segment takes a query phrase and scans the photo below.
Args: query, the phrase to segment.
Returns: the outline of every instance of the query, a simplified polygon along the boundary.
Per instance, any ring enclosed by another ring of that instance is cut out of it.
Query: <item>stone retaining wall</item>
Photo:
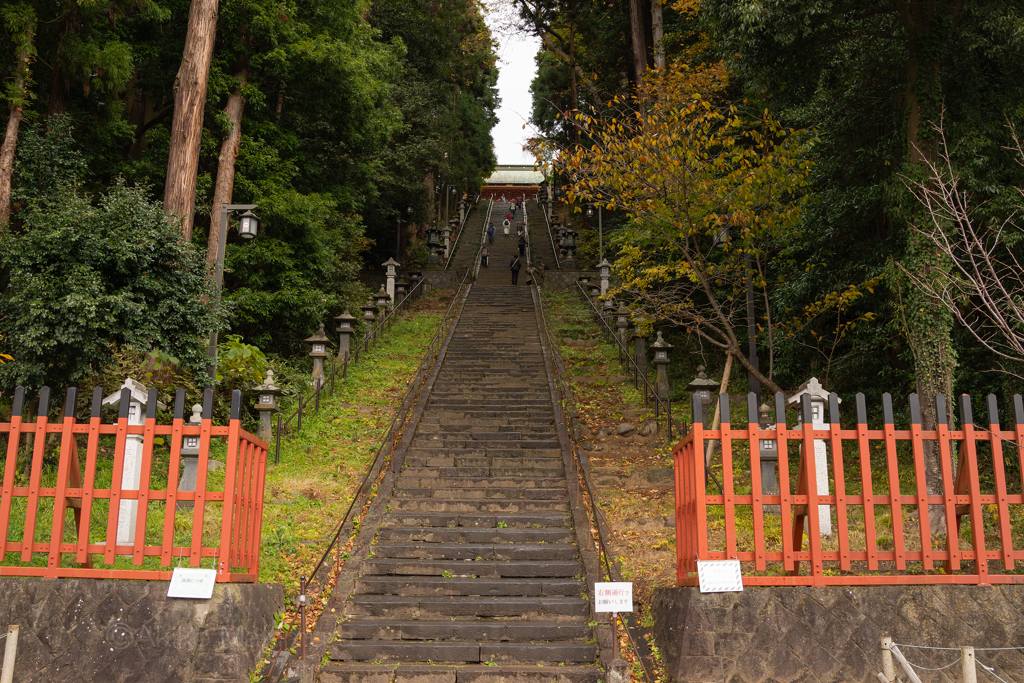
[[[708,682],[729,683],[876,683],[881,667],[880,638],[890,636],[898,643],[936,647],[1024,648],[1024,587],[1020,586],[943,586],[825,587],[748,587],[741,593],[700,593],[696,587],[656,590],[653,601],[656,641],[665,656],[670,681],[674,683]],[[1024,649],[978,652],[976,657],[1006,681],[1024,681]],[[901,648],[909,661],[923,667],[940,668],[960,658],[957,651]],[[960,665],[955,665],[941,671],[917,671],[924,683],[961,681]],[[978,680],[997,680],[978,669]],[[899,677],[907,680],[897,666]]]
[[[73,579],[1,578],[0,583],[0,630],[13,623],[20,626],[14,678],[20,683],[72,681],[76,683],[244,683],[274,632],[274,614],[283,607],[283,591],[280,585],[246,584],[217,584],[210,600],[167,599],[167,582]]]

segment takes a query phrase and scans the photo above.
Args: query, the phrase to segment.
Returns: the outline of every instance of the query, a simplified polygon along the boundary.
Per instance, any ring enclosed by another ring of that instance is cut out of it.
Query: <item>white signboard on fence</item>
[[[743,592],[742,574],[739,560],[715,560],[713,561],[698,561],[697,566],[700,591],[704,593],[717,592]]]
[[[211,599],[216,579],[217,571],[213,569],[183,568],[174,568],[168,590],[167,597],[176,598]]]
[[[632,588],[632,582],[605,582],[594,584],[595,602],[595,612],[609,612],[620,613],[633,611]]]

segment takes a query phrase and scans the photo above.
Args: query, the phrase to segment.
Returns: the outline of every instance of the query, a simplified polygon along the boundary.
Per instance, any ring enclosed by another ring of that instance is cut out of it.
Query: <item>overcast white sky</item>
[[[521,149],[530,131],[522,126],[528,121],[532,105],[529,87],[536,73],[535,58],[540,42],[537,38],[513,34],[499,30],[497,24],[502,23],[488,12],[487,21],[498,44],[499,93],[501,98],[501,105],[497,113],[499,122],[492,131],[498,164],[533,164],[534,157]]]

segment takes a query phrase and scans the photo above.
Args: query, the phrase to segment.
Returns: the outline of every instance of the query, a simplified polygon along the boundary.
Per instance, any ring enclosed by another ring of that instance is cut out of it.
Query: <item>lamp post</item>
[[[214,307],[218,309],[221,302],[224,264],[228,229],[228,213],[236,211],[244,211],[239,221],[238,231],[242,239],[249,240],[256,236],[258,228],[259,220],[252,212],[258,205],[229,204],[224,202],[221,206],[221,236],[215,273],[215,294]],[[209,373],[210,378],[216,380],[218,330],[211,331],[208,352],[208,356],[213,360]]]

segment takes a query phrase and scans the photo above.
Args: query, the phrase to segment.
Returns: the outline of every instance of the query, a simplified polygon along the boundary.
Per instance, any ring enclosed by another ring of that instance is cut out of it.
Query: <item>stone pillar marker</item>
[[[120,410],[123,389],[129,389],[128,424],[132,426],[142,426],[145,422],[145,412],[149,404],[149,393],[145,385],[131,378],[127,378],[119,391],[112,394],[103,399],[102,404]],[[141,482],[143,439],[142,434],[130,434],[126,436],[121,486],[125,490],[138,490]],[[119,503],[116,544],[121,545],[134,545],[138,503],[136,499],[122,499]],[[156,407],[166,407],[158,402]]]
[[[402,265],[393,258],[389,258],[385,263],[381,264],[386,267],[386,291],[393,299],[395,294],[396,269]]]
[[[350,341],[355,332],[354,327],[354,322],[357,318],[351,315],[347,305],[343,313],[334,318],[339,321],[339,325],[336,331],[339,333],[339,344],[338,359],[345,360],[349,357],[350,351]]]
[[[200,453],[200,435],[184,435],[182,441],[182,446],[180,451],[182,467],[182,472],[178,487],[178,491],[185,491],[194,492],[196,484],[198,467],[198,457]],[[187,423],[191,426],[200,426],[202,419],[202,405],[194,404],[192,408],[192,414]],[[180,510],[194,508],[194,501],[186,500],[181,500],[176,503],[176,509]]]
[[[271,422],[272,414],[279,411],[275,398],[283,392],[274,383],[274,374],[272,370],[267,370],[264,382],[253,389],[258,395],[258,400],[254,407],[260,414],[260,427],[256,436],[270,443],[273,436]]]
[[[667,399],[670,395],[671,391],[667,375],[667,366],[669,363],[668,353],[674,347],[663,340],[661,331],[658,331],[656,341],[650,345],[655,352],[653,363],[657,369],[657,373],[656,388],[658,396],[663,399]]]
[[[600,271],[600,292],[603,297],[606,294],[609,288],[610,274],[610,268],[612,264],[604,257],[601,262],[597,264]]]
[[[799,388],[797,392],[787,399],[787,404],[794,404],[799,408],[803,396],[807,395],[810,399],[812,411],[812,425],[814,429],[827,429],[824,417],[825,407],[830,395],[824,390],[817,377],[812,377]],[[814,450],[817,490],[817,495],[829,495],[829,474],[826,442],[822,439],[814,439]],[[818,505],[820,535],[832,535],[831,517],[829,505]],[[801,409],[799,419],[798,426],[803,425],[803,414]]]
[[[324,360],[327,356],[326,345],[329,340],[325,333],[324,324],[321,323],[316,333],[303,341],[311,344],[311,350],[309,354],[314,360],[312,375],[313,383],[315,388],[319,388],[323,386],[326,380],[324,370]]]

